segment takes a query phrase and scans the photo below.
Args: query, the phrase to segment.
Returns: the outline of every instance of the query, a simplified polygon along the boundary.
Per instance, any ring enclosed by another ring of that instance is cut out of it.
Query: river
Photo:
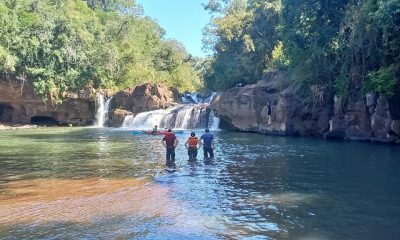
[[[0,132],[0,239],[316,239],[323,240],[360,239],[400,239],[400,148],[396,146],[380,145],[352,142],[329,142],[317,139],[272,137],[246,133],[214,132],[217,149],[214,161],[204,163],[201,157],[196,163],[188,163],[183,144],[189,132],[177,135],[180,141],[177,151],[177,168],[165,169],[164,150],[161,146],[161,136],[134,134],[130,131],[121,129],[73,128],[44,128]]]

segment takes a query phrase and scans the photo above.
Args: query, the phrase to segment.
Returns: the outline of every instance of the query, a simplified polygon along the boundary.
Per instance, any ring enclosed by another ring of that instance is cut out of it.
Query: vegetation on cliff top
[[[205,30],[204,42],[206,47],[212,51],[213,56],[209,62],[205,77],[206,86],[212,89],[224,90],[233,86],[239,82],[252,83],[260,79],[263,73],[272,70],[287,70],[293,78],[307,84],[316,84],[334,87],[338,95],[347,96],[354,92],[376,91],[380,93],[389,95],[394,94],[395,88],[399,83],[400,67],[400,1],[396,0],[309,0],[305,1],[291,0],[210,0],[205,7],[213,16],[210,23]]]
[[[108,1],[94,0],[3,0],[0,3],[0,74],[10,79],[21,81],[32,81],[35,91],[45,99],[60,100],[67,92],[80,90],[85,87],[106,88],[120,89],[125,87],[147,82],[152,83],[164,83],[181,91],[192,91],[202,87],[202,80],[197,60],[189,55],[181,44],[174,40],[164,38],[164,30],[152,20],[144,16],[140,7],[135,4],[133,0],[114,0]]]

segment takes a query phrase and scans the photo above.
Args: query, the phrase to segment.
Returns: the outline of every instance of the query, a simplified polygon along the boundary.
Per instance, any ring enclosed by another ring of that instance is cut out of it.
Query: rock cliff
[[[272,72],[265,75],[263,79],[256,84],[232,88],[214,99],[211,106],[216,113],[221,119],[221,127],[243,131],[249,131],[272,135],[306,136],[323,137],[330,139],[342,139],[400,143],[400,108],[398,99],[372,94],[344,99],[334,95],[330,87],[315,85],[308,86],[289,81],[288,77],[283,73],[277,72]]]
[[[0,80],[0,122],[14,123],[33,124],[82,125],[80,126],[92,125],[95,120],[96,109],[95,90],[85,90],[78,94],[71,94],[60,104],[53,104],[50,102],[44,102],[34,91],[32,85],[26,82],[23,85],[17,84],[17,81]],[[109,120],[107,124],[114,127],[120,127],[125,116],[135,114],[146,111],[170,107],[180,101],[180,96],[176,89],[168,89],[165,85],[159,84],[145,84],[129,88],[114,94],[108,90],[99,90],[103,95],[109,98],[112,97],[110,105],[110,113]]]
[[[45,102],[39,97],[35,93],[32,86],[26,82],[22,85],[16,83],[16,82],[0,79],[0,122],[35,124],[52,124],[65,125],[69,124],[78,125],[89,125],[94,121],[95,105],[95,101],[90,96],[91,94],[87,91],[80,94],[72,94],[61,104],[53,104],[49,102]]]
[[[352,99],[344,99],[337,96],[334,97],[334,106],[333,115],[330,124],[330,131],[324,135],[327,138],[340,138],[354,140],[361,140],[392,143],[391,142],[400,143],[400,125],[399,127],[400,117],[397,113],[399,109],[397,105],[397,100],[376,94],[367,94],[364,98]]]
[[[111,114],[108,125],[115,127],[120,127],[125,116],[128,115],[133,115],[142,112],[154,110],[159,109],[164,109],[174,105],[180,101],[180,95],[176,89],[170,89],[166,86],[162,84],[143,84],[138,86],[129,88],[114,94],[110,104]]]

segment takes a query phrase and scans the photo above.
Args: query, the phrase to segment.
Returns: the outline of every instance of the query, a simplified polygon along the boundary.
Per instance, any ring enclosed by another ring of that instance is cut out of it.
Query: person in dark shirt
[[[271,106],[269,102],[267,104],[267,124],[271,124]]]
[[[163,145],[166,149],[166,165],[169,166],[173,165],[175,161],[175,149],[178,143],[178,141],[175,135],[170,128],[167,133],[162,140],[162,143]]]
[[[214,144],[214,136],[209,131],[209,129],[205,129],[205,134],[203,134],[200,138],[202,142],[204,154],[204,159],[207,160],[208,160],[214,157],[214,155],[213,151],[215,147]]]

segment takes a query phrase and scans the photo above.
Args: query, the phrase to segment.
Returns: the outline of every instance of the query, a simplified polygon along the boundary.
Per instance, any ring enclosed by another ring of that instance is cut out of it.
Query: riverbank
[[[24,124],[8,123],[0,122],[0,130],[14,130],[23,129],[34,128],[38,128],[38,126],[36,125],[28,124]]]

